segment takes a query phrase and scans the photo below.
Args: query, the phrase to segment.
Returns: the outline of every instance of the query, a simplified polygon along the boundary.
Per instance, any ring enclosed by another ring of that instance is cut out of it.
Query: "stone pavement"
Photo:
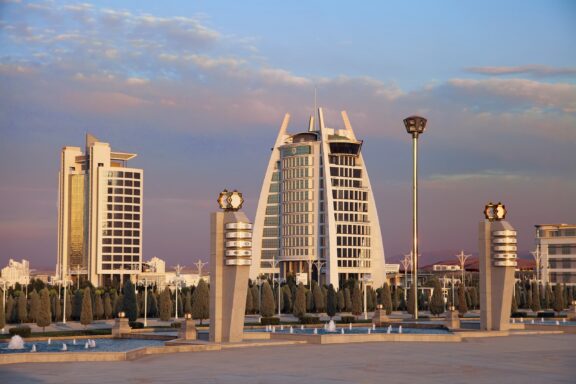
[[[427,383],[490,383],[522,384],[533,383],[574,383],[576,376],[576,335],[559,334],[555,335],[532,335],[473,339],[460,343],[380,343],[321,345],[303,345],[230,349],[214,352],[185,353],[151,356],[134,361],[122,362],[69,363],[59,364],[23,364],[0,367],[0,378],[3,383],[113,383],[117,382],[134,383],[223,383],[246,384],[271,383],[275,384],[292,383]]]

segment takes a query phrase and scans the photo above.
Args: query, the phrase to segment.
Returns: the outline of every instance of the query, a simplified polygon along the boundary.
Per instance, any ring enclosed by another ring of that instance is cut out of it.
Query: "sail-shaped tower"
[[[307,131],[294,134],[287,133],[290,116],[286,114],[277,137],[266,171],[260,195],[254,224],[253,241],[253,261],[249,277],[254,279],[263,274],[279,276],[285,278],[291,274],[301,281],[308,282],[310,278],[323,284],[333,284],[336,288],[349,278],[362,279],[368,277],[377,288],[385,281],[385,259],[380,227],[374,197],[361,151],[363,142],[356,138],[346,112],[341,111],[345,129],[333,129],[325,126],[322,109],[318,108],[318,123],[311,117]]]

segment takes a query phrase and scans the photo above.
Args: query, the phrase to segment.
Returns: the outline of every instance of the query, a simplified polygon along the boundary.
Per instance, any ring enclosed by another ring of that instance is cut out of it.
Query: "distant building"
[[[376,287],[381,286],[386,279],[384,251],[375,200],[364,160],[361,152],[363,141],[356,138],[346,114],[342,112],[345,129],[333,129],[325,126],[322,109],[318,109],[318,125],[312,117],[307,131],[291,134],[286,133],[289,118],[286,114],[273,148],[262,186],[254,224],[253,243],[253,259],[250,276],[253,280],[261,274],[286,276],[293,275],[301,281],[308,281],[309,277],[324,284],[333,284],[336,288],[349,278],[359,279],[369,276]]]
[[[576,286],[576,224],[541,224],[536,226],[536,242],[537,252],[540,252],[541,258],[542,270],[541,277],[543,284],[550,283],[552,286],[558,283],[570,286]]]
[[[13,287],[17,283],[23,285],[27,285],[30,280],[30,273],[29,262],[23,259],[21,262],[14,261],[13,259],[10,259],[6,267],[2,268],[1,273],[1,278],[8,286]]]
[[[188,269],[184,269],[178,274],[175,272],[166,272],[166,265],[165,261],[157,257],[154,257],[148,261],[142,263],[142,272],[138,274],[137,281],[141,283],[145,279],[152,285],[156,285],[158,289],[163,290],[167,285],[173,290],[178,281],[179,287],[196,286],[201,278],[208,283],[209,281],[209,275],[201,276],[197,273],[195,273]]]
[[[113,280],[118,281],[134,276],[141,271],[142,239],[142,211],[143,169],[128,168],[128,161],[136,157],[136,154],[112,151],[109,144],[100,141],[91,135],[87,134],[84,154],[79,147],[66,147],[62,148],[59,178],[58,231],[58,257],[56,271],[57,280],[70,275],[73,279],[86,278],[95,286],[111,285]]]

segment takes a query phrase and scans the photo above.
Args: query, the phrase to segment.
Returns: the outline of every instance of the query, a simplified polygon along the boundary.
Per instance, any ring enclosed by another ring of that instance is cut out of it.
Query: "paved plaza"
[[[235,348],[214,352],[181,353],[151,356],[128,362],[108,362],[45,364],[36,363],[7,366],[0,366],[0,378],[3,383],[161,383],[274,383],[443,383],[509,383],[576,383],[576,335],[554,334],[501,337],[470,339],[460,343],[379,343],[324,345],[301,345],[249,348]]]

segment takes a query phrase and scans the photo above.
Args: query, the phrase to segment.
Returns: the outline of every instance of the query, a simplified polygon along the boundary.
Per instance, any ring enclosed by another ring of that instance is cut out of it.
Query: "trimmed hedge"
[[[511,317],[514,318],[527,318],[528,316],[527,312],[522,311],[519,311],[512,313]]]
[[[144,323],[142,322],[135,321],[133,322],[129,322],[129,326],[133,329],[140,329],[144,328]]]
[[[356,322],[356,318],[355,316],[345,315],[343,316],[341,316],[341,318],[340,322],[343,323],[347,324],[348,323],[354,323]]]
[[[171,329],[172,328],[177,328],[175,329],[181,328],[181,323],[179,322],[174,322],[170,324]]]
[[[318,324],[320,323],[319,318],[318,316],[306,315],[305,315],[300,318],[300,323],[303,324]]]
[[[540,311],[542,312],[538,312],[537,315],[538,318],[552,318],[556,317],[555,312],[551,311]]]
[[[280,318],[276,317],[262,317],[261,320],[260,324],[263,325],[279,325],[280,323]]]
[[[30,337],[31,335],[31,328],[28,326],[20,326],[16,327],[13,327],[9,329],[9,333],[11,336],[18,335],[24,338],[26,337]]]

